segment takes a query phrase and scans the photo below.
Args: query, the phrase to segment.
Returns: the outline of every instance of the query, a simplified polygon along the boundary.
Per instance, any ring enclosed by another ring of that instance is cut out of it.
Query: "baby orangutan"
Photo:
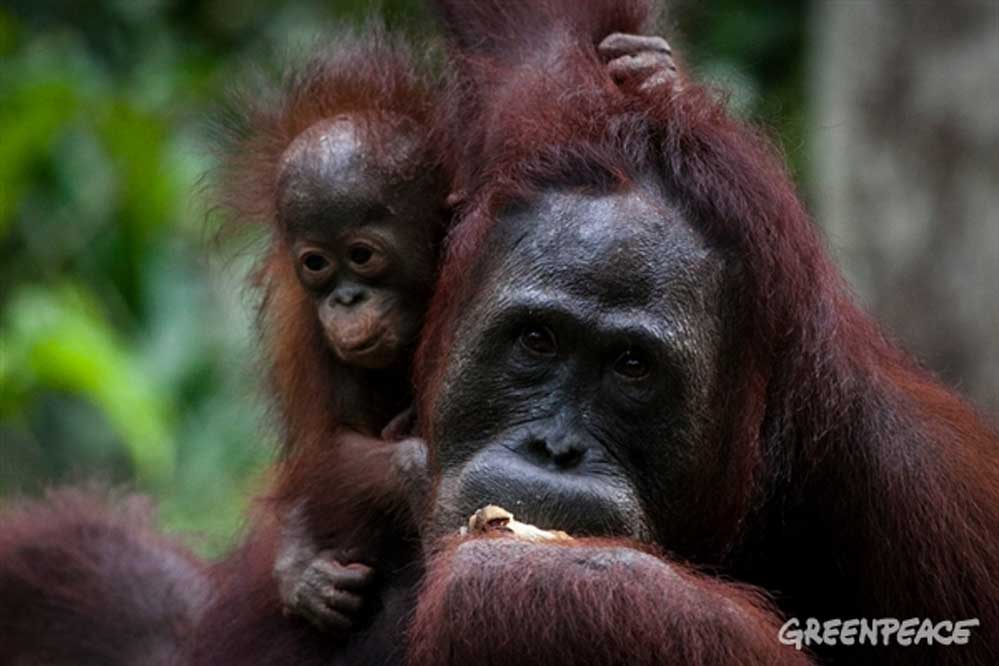
[[[432,139],[437,85],[424,74],[429,69],[402,39],[374,26],[361,32],[336,34],[329,49],[321,49],[290,70],[279,90],[256,86],[232,102],[222,134],[221,204],[235,224],[254,224],[268,229],[270,244],[255,277],[263,292],[259,320],[269,363],[272,392],[281,430],[282,454],[273,476],[270,510],[252,537],[273,551],[274,593],[289,614],[301,616],[336,637],[354,627],[370,596],[376,596],[375,567],[382,569],[384,552],[397,558],[398,540],[411,532],[407,492],[418,486],[425,446],[411,435],[415,426],[410,378],[411,360],[436,275],[438,251],[449,220],[445,207],[447,181]]]
[[[422,442],[394,442],[413,431],[413,409],[397,400],[409,394],[409,365],[435,275],[437,247],[444,229],[440,188],[410,129],[392,119],[371,120],[343,115],[313,124],[290,144],[281,161],[277,189],[277,221],[300,284],[314,305],[315,317],[336,363],[345,366],[336,388],[340,394],[341,428],[332,445],[337,454],[324,481],[352,482],[338,474],[353,466],[365,477],[380,477],[386,471],[375,467],[404,467],[422,455]],[[356,549],[327,538],[320,552],[314,525],[297,505],[286,516],[275,572],[286,609],[330,630],[349,630],[363,605],[361,593],[373,578],[370,532]],[[288,495],[295,497],[308,482],[295,471],[294,459],[285,478]],[[385,403],[405,407],[386,425]],[[365,134],[373,129],[386,134],[375,146]],[[388,460],[380,460],[381,448],[396,449],[403,461],[387,450]],[[306,461],[312,467],[322,464],[313,452]],[[372,387],[382,390],[381,396],[369,395]],[[403,478],[387,484],[406,487]],[[392,486],[379,491],[394,497]],[[329,525],[329,529],[340,531],[344,526]],[[383,123],[382,128],[372,128],[371,122]]]

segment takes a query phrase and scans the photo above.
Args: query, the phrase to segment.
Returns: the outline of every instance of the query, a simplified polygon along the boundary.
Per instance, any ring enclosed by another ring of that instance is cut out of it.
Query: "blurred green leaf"
[[[3,328],[3,336],[9,370],[3,374],[5,394],[8,386],[15,387],[18,395],[48,388],[71,392],[85,397],[101,408],[111,425],[119,432],[127,446],[139,479],[155,487],[165,487],[174,473],[175,451],[169,433],[168,400],[142,372],[134,357],[93,305],[93,300],[76,287],[62,286],[47,290],[28,287],[16,294],[8,307]]]
[[[105,142],[123,183],[121,221],[144,239],[151,233],[167,225],[173,218],[176,203],[180,197],[173,174],[164,169],[164,158],[167,129],[161,119],[153,115],[142,113],[126,102],[119,101],[109,108],[99,124],[101,138]]]
[[[17,203],[22,196],[31,173],[31,163],[47,153],[55,137],[75,111],[77,104],[75,90],[58,81],[32,81],[17,85],[6,85],[6,76],[0,82],[0,102],[0,136],[4,137],[0,144],[0,182],[3,186],[0,190],[0,236],[4,233],[9,225]]]
[[[18,34],[18,25],[13,16],[5,8],[0,8],[0,56],[7,56],[14,50]]]

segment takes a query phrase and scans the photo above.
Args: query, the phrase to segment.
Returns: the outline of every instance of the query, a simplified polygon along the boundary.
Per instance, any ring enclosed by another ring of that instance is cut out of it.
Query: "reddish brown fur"
[[[294,665],[347,663],[354,664],[398,663],[403,645],[398,639],[403,630],[393,623],[389,627],[390,634],[368,649],[364,643],[344,650],[344,641],[318,630],[304,620],[284,614],[273,570],[281,526],[274,521],[272,512],[266,508],[254,517],[254,530],[245,543],[215,568],[216,592],[191,641],[191,663],[212,666],[219,664]],[[396,477],[393,462],[397,443],[380,441],[347,431],[334,446],[312,451],[299,467],[292,457],[285,479],[295,479],[298,495],[306,504],[306,517],[319,538],[342,547],[362,546],[368,548],[379,563],[382,579],[396,577],[395,567],[418,560],[411,528],[416,523],[411,511],[404,481]]]
[[[434,85],[427,75],[427,60],[401,39],[374,25],[356,34],[342,34],[332,41],[330,49],[291,74],[279,101],[266,98],[255,103],[236,98],[245,111],[244,121],[233,126],[248,126],[249,132],[231,132],[225,151],[223,194],[236,214],[234,221],[254,221],[271,226],[271,243],[255,280],[265,293],[259,314],[270,355],[273,391],[280,410],[284,455],[279,464],[270,496],[285,510],[303,503],[309,532],[325,538],[352,528],[378,542],[375,537],[409,525],[398,517],[409,509],[397,492],[391,492],[386,477],[393,475],[391,466],[379,467],[394,449],[377,439],[381,427],[405,405],[409,379],[406,372],[374,371],[347,367],[332,352],[320,326],[313,301],[299,283],[287,246],[276,228],[275,185],[281,154],[294,138],[317,121],[348,113],[360,126],[378,160],[391,161],[394,156],[380,153],[399,132],[399,117],[409,121],[418,145],[412,151],[413,164],[393,164],[393,172],[414,176],[439,167],[433,151]],[[365,414],[365,420],[354,421],[358,412]]]
[[[431,560],[417,613],[411,627],[410,666],[436,666],[440,664],[568,664],[648,666],[734,664],[810,664],[807,654],[782,647],[775,639],[780,626],[768,601],[753,589],[719,582],[644,553],[645,545],[595,539],[533,545],[505,537],[455,542]]]
[[[69,489],[48,493],[43,501],[15,502],[0,511],[0,661],[5,664],[45,664],[51,666],[85,664],[173,666],[181,664],[186,642],[207,597],[208,577],[204,568],[187,549],[155,532],[150,502],[144,498],[111,496],[102,491]]]
[[[247,543],[219,567],[219,588],[194,641],[193,663],[327,664],[336,659],[342,641],[334,640],[301,619],[284,615],[273,571],[281,528],[273,515],[287,517],[290,510],[300,511],[306,530],[321,548],[363,547],[364,556],[386,578],[401,558],[416,559],[411,542],[414,527],[406,482],[397,476],[396,454],[399,444],[378,439],[379,431],[400,408],[398,396],[408,394],[407,370],[392,373],[350,368],[336,358],[322,332],[313,300],[300,284],[284,239],[276,228],[275,187],[281,156],[294,138],[317,121],[347,113],[362,124],[365,141],[378,160],[392,161],[387,146],[400,130],[398,118],[406,118],[419,144],[413,152],[414,164],[392,164],[393,172],[414,176],[439,167],[432,152],[433,86],[424,73],[428,66],[406,44],[374,27],[357,36],[341,35],[330,50],[290,78],[280,102],[236,100],[247,112],[239,126],[250,127],[250,133],[230,132],[223,175],[223,195],[237,221],[254,221],[271,227],[271,244],[255,279],[265,293],[259,314],[271,357],[273,391],[280,409],[284,454],[277,467],[274,483]],[[377,650],[374,656],[361,652],[347,652],[350,663],[380,663],[392,650]]]
[[[330,664],[338,647],[305,621],[285,615],[273,572],[279,529],[266,513],[255,518],[253,534],[230,555],[214,567],[215,583],[213,596],[194,632],[187,640],[189,654],[186,664],[211,666],[218,664],[294,664],[298,666]]]
[[[463,75],[454,83],[452,108],[474,108],[476,115],[451,142],[458,164],[477,164],[461,184],[468,200],[453,235],[417,361],[424,415],[430,413],[454,325],[476,285],[467,276],[483,254],[484,240],[503,205],[555,185],[626,187],[633,177],[651,168],[660,174],[672,198],[685,203],[695,224],[739,262],[731,306],[743,314],[738,361],[728,369],[732,404],[725,494],[705,487],[701,512],[688,520],[714,537],[681,545],[697,561],[716,562],[733,576],[781,592],[782,611],[826,617],[980,618],[971,648],[897,649],[876,653],[881,663],[995,663],[999,646],[999,444],[996,433],[978,414],[899,351],[854,303],[797,197],[781,162],[765,138],[729,118],[718,95],[692,83],[668,94],[627,96],[611,86],[592,48],[601,34],[639,31],[646,2],[541,2],[465,2],[442,0]],[[515,608],[517,627],[549,622],[558,610],[504,595],[503,608]],[[428,611],[420,627],[415,654],[430,650],[422,636],[452,635],[436,611]],[[433,577],[423,599],[453,598],[451,589],[436,589]],[[481,591],[478,599],[463,599],[462,607],[489,604],[495,591]],[[523,26],[539,26],[544,35],[520,41]],[[655,611],[636,600],[634,617]],[[539,44],[552,47],[546,54],[530,55]]]
[[[732,306],[743,314],[739,362],[733,365],[727,504],[718,507],[719,488],[704,488],[703,513],[689,519],[715,528],[716,539],[684,545],[731,577],[775,593],[779,613],[831,617],[981,619],[970,646],[927,650],[908,648],[875,653],[828,652],[842,663],[996,663],[999,630],[999,444],[978,415],[894,348],[851,300],[767,141],[731,120],[712,93],[693,84],[668,97],[628,97],[612,89],[591,48],[604,31],[637,31],[646,3],[622,1],[606,21],[592,11],[610,1],[448,0],[449,22],[458,33],[465,74],[453,87],[467,115],[451,143],[457,165],[479,164],[461,183],[468,196],[463,221],[454,235],[416,372],[425,405],[432,403],[450,333],[474,286],[465,281],[485,250],[483,240],[502,204],[563,181],[588,186],[623,185],[651,164],[701,228],[741,262]],[[514,544],[499,558],[493,544],[446,545],[431,561],[410,637],[413,664],[531,663],[541,652],[554,663],[771,663],[777,616],[756,592],[656,559],[639,559],[630,567],[614,561],[593,576],[579,575],[581,562],[604,549],[618,555],[643,548],[618,541],[542,546]],[[205,641],[242,648],[228,663],[328,663],[342,653],[304,626],[280,617],[270,574],[273,537],[264,523],[257,538],[225,565],[218,609],[201,628]],[[26,544],[40,544],[39,554],[78,552],[76,525],[90,525],[105,509],[62,505],[56,509],[32,508],[0,533],[0,577],[12,570],[14,583],[39,575],[18,556]],[[77,586],[92,579],[83,574],[58,587],[39,581],[33,591],[56,599],[67,620],[66,644],[106,636],[108,646],[122,639],[103,624],[115,606],[105,606],[113,588]],[[341,487],[313,478],[300,489],[326,511],[349,510],[355,480]],[[536,22],[539,5],[568,26],[564,41],[517,37]],[[490,53],[490,45],[526,49],[552,44],[545,71],[520,66],[522,52]],[[94,538],[125,544],[148,538],[130,528]],[[299,431],[326,443],[324,423],[308,425],[309,409]],[[362,470],[367,490],[378,498],[377,478]],[[42,519],[61,526],[45,541]],[[301,396],[313,409],[324,400],[309,392]],[[40,571],[56,580],[61,567],[45,565]],[[271,291],[271,298],[291,309],[294,301]],[[149,561],[141,548],[125,564]],[[95,600],[71,597],[75,589],[87,589]],[[502,20],[480,23],[502,7]],[[780,659],[804,659],[786,649]],[[320,474],[326,463],[301,469]]]
[[[393,172],[411,178],[438,167],[431,131],[435,114],[434,83],[427,78],[427,58],[374,24],[355,34],[343,32],[330,41],[331,47],[312,56],[305,64],[290,68],[282,87],[276,91],[260,83],[231,96],[230,106],[218,129],[220,161],[217,198],[231,229],[246,225],[262,227],[269,232],[269,246],[253,281],[263,291],[259,319],[269,357],[272,389],[283,430],[282,445],[285,453],[315,445],[323,449],[345,419],[354,419],[358,413],[373,412],[374,418],[362,418],[351,425],[375,435],[405,403],[405,394],[389,399],[388,394],[406,393],[406,370],[380,380],[377,374],[347,367],[336,358],[325,339],[312,302],[297,279],[286,239],[277,231],[277,184],[282,154],[297,136],[319,121],[348,114],[359,127],[376,160],[391,163]],[[398,164],[387,147],[402,127],[414,130],[413,163]]]

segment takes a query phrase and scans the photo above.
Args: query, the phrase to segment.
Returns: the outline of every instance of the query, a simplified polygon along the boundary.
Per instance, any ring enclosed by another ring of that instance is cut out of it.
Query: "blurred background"
[[[253,65],[273,63],[308,46],[329,26],[359,19],[374,6],[395,26],[420,32],[434,29],[417,0],[360,1],[112,0],[97,2],[7,0],[0,10],[0,503],[13,495],[38,493],[48,484],[96,477],[156,495],[167,528],[198,534],[203,552],[218,552],[236,532],[250,492],[258,487],[272,447],[253,335],[254,294],[243,287],[253,248],[218,246],[199,180],[211,166],[205,121],[227,85]],[[662,32],[697,74],[730,91],[734,113],[771,128],[858,296],[924,363],[994,416],[999,408],[999,4],[993,0],[765,3],[679,1],[673,2]]]

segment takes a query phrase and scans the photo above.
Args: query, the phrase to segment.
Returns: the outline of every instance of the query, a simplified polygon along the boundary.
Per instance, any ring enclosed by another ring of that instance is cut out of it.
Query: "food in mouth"
[[[573,538],[565,532],[558,530],[545,530],[532,525],[515,520],[512,513],[496,505],[488,505],[479,509],[469,518],[467,527],[462,527],[460,531],[461,535],[478,535],[487,534],[508,535],[512,537],[534,542],[557,541],[567,541]]]

